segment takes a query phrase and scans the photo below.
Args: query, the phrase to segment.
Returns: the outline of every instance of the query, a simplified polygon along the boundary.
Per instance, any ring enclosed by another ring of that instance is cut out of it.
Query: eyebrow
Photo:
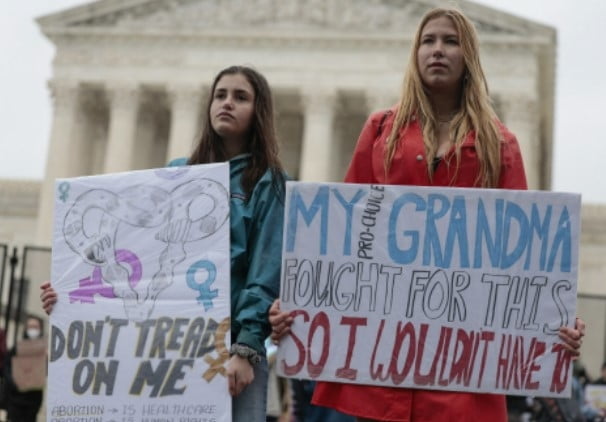
[[[435,32],[429,32],[421,34],[421,38],[429,37],[433,37],[437,36]],[[451,32],[453,33],[449,33],[441,34],[441,36],[446,37],[454,37],[459,38],[459,35],[455,32]]]
[[[246,90],[242,89],[236,89],[234,92],[238,94],[243,94],[253,95],[251,91]],[[228,88],[216,88],[215,91],[215,93],[220,92],[225,92],[229,90]]]

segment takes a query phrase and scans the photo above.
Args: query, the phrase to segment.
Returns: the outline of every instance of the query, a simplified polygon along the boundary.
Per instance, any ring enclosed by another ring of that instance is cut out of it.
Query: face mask
[[[26,334],[28,338],[33,339],[38,338],[40,335],[40,330],[36,328],[29,328],[26,330]]]

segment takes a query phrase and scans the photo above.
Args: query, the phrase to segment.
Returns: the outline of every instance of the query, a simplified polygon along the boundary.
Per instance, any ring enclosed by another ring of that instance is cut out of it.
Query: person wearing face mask
[[[9,352],[4,366],[4,371],[6,386],[6,407],[9,422],[36,422],[37,415],[42,405],[44,380],[46,375],[45,367],[46,363],[46,342],[43,338],[43,320],[36,316],[28,316],[23,331],[23,340],[17,343]]]

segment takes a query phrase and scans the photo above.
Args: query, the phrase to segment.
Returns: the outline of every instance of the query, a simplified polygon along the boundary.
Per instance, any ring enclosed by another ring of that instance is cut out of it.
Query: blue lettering
[[[547,271],[552,272],[558,250],[561,250],[560,272],[571,272],[571,248],[572,244],[571,235],[571,224],[568,211],[566,207],[564,207],[558,223],[557,230],[555,235],[548,262]]]
[[[505,212],[505,217],[503,235],[504,244],[502,248],[501,269],[510,268],[520,257],[524,251],[529,241],[530,236],[528,219],[521,207],[517,204],[510,202],[508,202]],[[513,220],[517,221],[519,228],[517,242],[511,253],[507,253],[509,246],[509,242],[512,230],[511,229]]]
[[[492,225],[494,228],[494,239],[491,234],[491,225],[488,220],[483,200],[479,199],[478,205],[477,222],[475,241],[474,268],[481,268],[483,265],[483,250],[482,245],[484,239],[491,263],[492,267],[498,268],[501,254],[502,239],[504,200],[498,199],[495,203],[495,220]]]
[[[422,197],[413,193],[409,193],[401,196],[394,201],[389,219],[388,228],[388,252],[391,259],[395,262],[401,264],[408,264],[414,261],[417,255],[419,246],[419,235],[418,231],[412,230],[407,230],[403,232],[404,237],[410,238],[410,245],[408,249],[401,249],[398,245],[396,237],[396,232],[398,217],[403,207],[409,203],[416,204],[415,211],[424,211],[426,208],[426,204]]]
[[[465,199],[461,196],[456,196],[453,201],[445,248],[444,263],[446,267],[450,267],[452,258],[452,254],[455,249],[454,246],[456,240],[458,244],[459,258],[459,265],[462,267],[469,268],[469,251],[467,235],[467,227],[466,222],[467,218],[466,214]]]
[[[539,267],[541,271],[545,270],[547,244],[549,236],[549,229],[552,211],[552,207],[550,204],[547,208],[543,221],[540,220],[538,209],[536,204],[533,204],[531,209],[530,226],[530,232],[535,234],[541,241],[541,250],[539,262]],[[532,246],[533,242],[531,241],[528,245],[524,270],[529,270],[531,262]]]
[[[448,212],[450,205],[450,203],[445,195],[439,194],[430,194],[428,197],[428,206],[426,222],[423,255],[423,265],[431,265],[432,250],[435,257],[435,266],[444,268],[445,266],[442,254],[439,235],[436,225],[436,221],[443,217]]]
[[[298,190],[294,188],[291,194],[287,228],[286,243],[288,252],[293,252],[297,233],[298,214],[301,214],[306,225],[309,226],[319,210],[321,212],[320,233],[319,239],[320,243],[320,254],[325,255],[327,251],[328,210],[329,204],[329,191],[328,186],[321,186],[318,190],[310,207],[307,208]]]

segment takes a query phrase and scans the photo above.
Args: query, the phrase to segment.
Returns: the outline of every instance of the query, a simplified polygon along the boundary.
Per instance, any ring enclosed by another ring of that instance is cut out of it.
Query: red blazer
[[[452,422],[475,421],[507,422],[506,398],[501,395],[399,388],[319,382],[316,386],[312,400],[313,404],[334,408],[343,412],[361,417],[384,421],[421,422]],[[389,174],[385,174],[383,162],[385,143],[393,125],[395,110],[375,112],[366,121],[358,141],[344,182],[404,185],[469,187],[478,186],[477,180],[479,165],[474,143],[474,132],[468,134],[461,147],[460,165],[457,170],[454,146],[438,163],[431,181],[428,174],[421,128],[416,120],[401,130],[398,145],[391,166]],[[514,135],[499,123],[499,128],[503,138],[501,149],[501,171],[498,187],[508,189],[527,189],[526,178],[519,146]]]
[[[393,125],[396,110],[374,112],[367,120],[360,135],[344,181],[350,183],[368,183],[402,185],[437,186],[470,187],[478,186],[476,180],[480,169],[474,142],[475,132],[469,133],[461,146],[460,168],[456,169],[456,160],[454,147],[446,154],[438,165],[431,181],[426,169],[425,150],[421,128],[416,120],[411,124],[400,131],[400,139],[391,166],[389,174],[385,175],[383,161],[386,142]],[[515,136],[503,125],[499,122],[499,128],[504,141],[501,147],[501,173],[497,188],[508,189],[527,189],[526,178],[519,146]]]

